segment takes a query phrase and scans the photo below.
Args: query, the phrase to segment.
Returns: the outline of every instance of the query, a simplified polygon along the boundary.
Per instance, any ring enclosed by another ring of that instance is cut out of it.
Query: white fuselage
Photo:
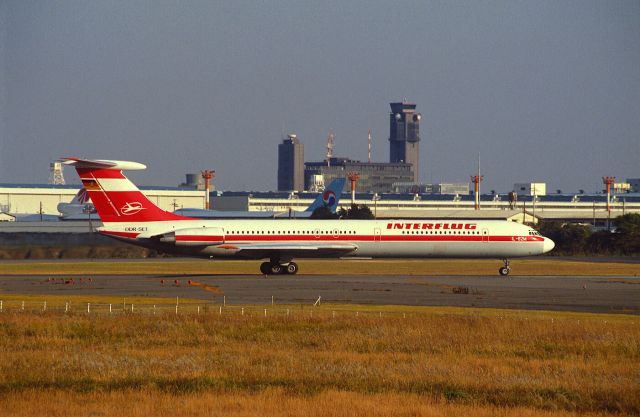
[[[100,229],[101,233],[145,246],[159,246],[150,243],[150,238],[183,230],[196,231],[197,238],[205,237],[201,242],[195,241],[179,247],[165,243],[159,244],[163,250],[178,253],[217,258],[229,257],[264,258],[259,251],[253,253],[242,250],[253,245],[287,247],[283,251],[297,253],[314,245],[352,245],[352,250],[336,252],[334,256],[351,256],[380,258],[467,257],[509,258],[543,254],[555,246],[551,240],[543,237],[530,227],[510,221],[456,220],[313,220],[243,219],[239,220],[193,220],[161,221],[134,223],[107,223]],[[327,253],[307,251],[305,257],[326,257]]]

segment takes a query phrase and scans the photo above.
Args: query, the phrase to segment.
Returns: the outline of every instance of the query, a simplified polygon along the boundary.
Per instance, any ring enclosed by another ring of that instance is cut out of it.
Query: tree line
[[[368,206],[365,204],[353,204],[348,208],[340,207],[336,213],[332,213],[328,207],[324,206],[318,207],[309,218],[316,219],[357,219],[362,220],[375,219],[375,217]]]
[[[573,224],[554,221],[544,221],[537,228],[541,234],[553,240],[557,246],[550,254],[560,255],[640,255],[640,214],[633,213],[614,218],[612,231],[606,230],[593,231],[590,225]]]

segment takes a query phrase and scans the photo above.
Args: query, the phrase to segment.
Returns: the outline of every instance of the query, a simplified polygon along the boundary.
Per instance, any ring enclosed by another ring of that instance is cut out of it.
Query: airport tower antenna
[[[330,167],[331,159],[333,156],[333,150],[334,146],[335,136],[331,130],[327,139],[327,146],[326,144],[327,151],[326,155],[327,161],[327,166]]]
[[[480,167],[480,153],[478,153],[478,161],[477,174],[471,176],[471,180],[474,184],[475,204],[475,210],[480,210],[480,183],[483,181],[483,177],[480,172],[481,172]]]
[[[58,185],[64,185],[65,181],[63,175],[63,166],[61,162],[57,161],[50,163],[50,169],[49,184]]]
[[[371,163],[372,161],[371,152],[372,148],[372,144],[371,129],[369,129],[368,132],[368,162]]]

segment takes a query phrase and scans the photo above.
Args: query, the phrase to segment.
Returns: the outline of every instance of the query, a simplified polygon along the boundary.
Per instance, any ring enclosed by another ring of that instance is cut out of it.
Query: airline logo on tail
[[[147,209],[139,202],[135,202],[131,203],[127,202],[120,210],[121,213],[126,216],[132,215],[136,214],[142,210]]]
[[[330,190],[325,190],[322,197],[323,202],[327,207],[331,207],[335,205],[336,203],[336,195],[334,191]]]

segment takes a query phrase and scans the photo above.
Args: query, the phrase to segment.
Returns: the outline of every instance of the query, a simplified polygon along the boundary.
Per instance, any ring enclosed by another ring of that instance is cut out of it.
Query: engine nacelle
[[[161,235],[160,242],[172,243],[178,246],[205,246],[216,245],[224,243],[224,230],[221,228],[211,228],[204,227],[200,228],[193,228],[181,229]]]

